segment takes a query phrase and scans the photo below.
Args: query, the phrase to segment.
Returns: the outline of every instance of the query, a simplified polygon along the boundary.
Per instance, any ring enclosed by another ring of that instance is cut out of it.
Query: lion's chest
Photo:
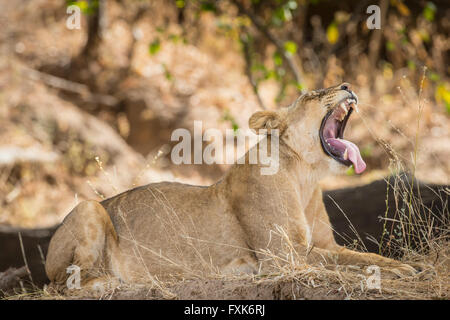
[[[317,187],[316,182],[311,181],[308,179],[301,179],[297,176],[292,176],[287,180],[288,184],[286,188],[291,191],[289,192],[290,196],[290,200],[296,203],[297,208],[304,212],[309,205],[313,197],[314,192]]]

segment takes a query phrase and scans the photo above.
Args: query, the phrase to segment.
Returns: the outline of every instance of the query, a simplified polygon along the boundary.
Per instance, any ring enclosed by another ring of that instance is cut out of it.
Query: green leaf
[[[156,38],[149,46],[149,52],[151,55],[155,55],[160,49],[160,47],[161,47],[159,38]]]
[[[414,61],[410,60],[408,60],[407,63],[408,68],[413,71],[416,69],[416,65]]]
[[[429,79],[435,82],[438,82],[440,79],[439,73],[438,75],[436,72],[432,72],[431,70],[428,75]]]
[[[363,146],[360,151],[360,153],[363,158],[367,157],[371,157],[373,150],[373,149],[372,145],[368,144],[370,145]]]
[[[265,75],[264,78],[265,80],[272,79],[276,79],[277,77],[277,72],[276,74],[275,70],[268,70]]]
[[[272,23],[276,26],[281,26],[286,19],[284,15],[284,11],[282,7],[278,7],[273,13],[272,18]]]
[[[180,9],[185,7],[185,1],[183,0],[177,0],[175,1],[177,8],[181,8]]]
[[[430,42],[430,36],[426,30],[423,29],[419,31],[420,39],[421,37],[422,41],[426,42],[426,43]]]
[[[253,63],[251,70],[255,72],[255,71],[259,71],[266,72],[267,70],[266,68],[263,64],[259,63],[255,63],[257,62]]]
[[[431,22],[434,21],[436,9],[436,5],[435,4],[431,2],[427,2],[426,6],[425,7],[423,13],[423,17],[424,15],[425,19]]]
[[[205,11],[216,12],[217,10],[216,6],[214,2],[202,2],[200,6],[201,11]]]
[[[332,22],[328,27],[326,33],[327,39],[330,44],[334,44],[338,41],[339,37],[339,31],[336,23],[334,22]]]
[[[223,121],[227,121],[231,123],[231,126],[235,134],[239,128],[239,126],[235,119],[235,118],[228,109],[224,111],[223,115],[221,120]]]
[[[301,91],[306,88],[305,87],[302,83],[297,83],[296,81],[295,85],[298,90]]]
[[[297,44],[295,42],[291,41],[287,41],[284,43],[284,47],[287,53],[288,52],[290,54],[295,54],[297,51]]]
[[[450,86],[446,83],[442,83],[437,86],[435,93],[435,98],[437,102],[442,103],[444,104],[446,111],[446,112],[450,114]]]
[[[392,41],[387,41],[386,44],[386,49],[389,51],[391,51],[395,50],[396,46],[395,45]]]
[[[98,0],[95,0],[90,2],[86,0],[81,0],[83,1],[66,1],[66,3],[68,6],[73,5],[75,5],[79,7],[82,13],[86,14],[87,15],[93,14],[96,10],[98,10],[99,3]]]
[[[273,56],[273,59],[276,66],[281,66],[283,61],[283,60],[279,52],[275,52]]]
[[[175,43],[178,43],[181,39],[182,38],[178,35],[174,34],[170,34],[168,37],[168,39]]]
[[[352,164],[346,172],[346,175],[351,176],[355,175],[356,174],[354,168]]]
[[[173,76],[172,75],[168,69],[166,65],[167,64],[162,64],[162,68],[163,66],[165,76],[168,81],[172,81],[173,80]]]

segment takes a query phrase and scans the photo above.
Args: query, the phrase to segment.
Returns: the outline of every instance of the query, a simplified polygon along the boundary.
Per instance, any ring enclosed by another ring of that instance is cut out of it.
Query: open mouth
[[[362,158],[358,147],[353,143],[347,140],[343,139],[343,136],[347,121],[355,108],[357,111],[357,101],[352,98],[346,98],[346,99],[337,104],[337,106],[328,112],[323,119],[321,125],[319,132],[322,147],[325,153],[342,164],[349,166],[353,164],[356,174],[362,173],[365,169],[366,165]]]

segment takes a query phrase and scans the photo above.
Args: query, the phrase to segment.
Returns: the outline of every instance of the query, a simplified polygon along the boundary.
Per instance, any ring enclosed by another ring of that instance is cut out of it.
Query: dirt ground
[[[118,284],[110,284],[105,288],[88,291],[81,289],[66,290],[63,295],[47,287],[39,290],[26,293],[20,291],[15,294],[10,294],[6,299],[65,299],[146,300],[170,299],[191,300],[340,300],[367,300],[401,300],[405,299],[434,300],[448,299],[450,295],[450,279],[447,271],[449,267],[448,248],[440,252],[440,257],[434,255],[420,261],[423,269],[417,275],[406,277],[397,275],[382,269],[380,273],[381,277],[379,285],[371,281],[371,273],[367,269],[354,266],[338,266],[320,267],[301,264],[284,269],[279,273],[255,276],[226,276],[220,275],[198,278],[138,285]]]

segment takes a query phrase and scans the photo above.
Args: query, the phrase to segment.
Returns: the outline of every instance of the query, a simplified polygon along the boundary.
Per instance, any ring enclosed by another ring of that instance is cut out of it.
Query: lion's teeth
[[[352,104],[351,105],[354,110],[358,113],[359,113],[359,110],[356,103],[352,102]]]
[[[341,103],[340,106],[344,111],[346,115],[348,112],[348,110],[344,103]]]
[[[346,148],[343,155],[344,160],[347,160],[348,158],[348,149]]]

